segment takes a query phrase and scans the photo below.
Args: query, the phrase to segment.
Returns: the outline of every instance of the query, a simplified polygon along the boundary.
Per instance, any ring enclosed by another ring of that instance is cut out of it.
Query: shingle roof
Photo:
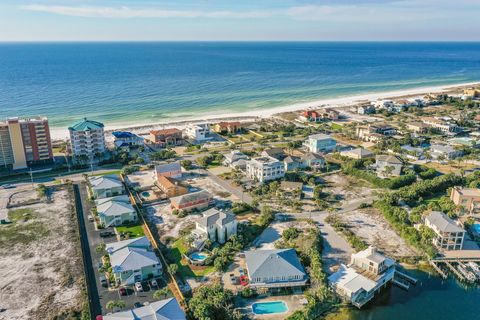
[[[190,202],[208,198],[212,198],[211,194],[205,190],[201,190],[201,191],[194,192],[187,194],[175,197],[170,198],[171,202],[174,202],[178,204],[182,204]]]
[[[321,140],[330,139],[334,140],[333,139],[330,135],[322,134],[313,134],[315,135],[311,135],[310,134],[309,139]]]
[[[354,154],[360,156],[361,158],[371,156],[374,154],[372,152],[366,149],[362,148],[356,148],[356,149],[345,151],[345,153]]]
[[[235,220],[235,215],[232,214],[232,213],[220,211],[216,208],[212,208],[203,212],[203,217],[198,220],[199,224],[208,228],[209,226],[217,224],[217,225],[222,226],[223,226]]]
[[[310,152],[303,155],[302,155],[301,159],[305,161],[318,160],[323,160],[323,158],[320,154],[312,153],[314,152]]]
[[[182,131],[176,128],[168,128],[170,129],[154,130],[150,131],[151,134],[156,135],[171,135],[176,133],[180,133]]]
[[[117,312],[103,316],[103,320],[186,320],[186,316],[175,298],[169,298],[167,299],[153,302],[146,306],[135,308],[130,310]]]
[[[180,162],[171,162],[173,163],[161,164],[163,165],[158,165],[155,167],[155,171],[161,173],[176,171],[182,170],[181,169],[181,167]]]
[[[395,164],[403,164],[403,163],[398,157],[391,155],[377,155],[376,157],[376,161],[381,161],[390,163]]]
[[[297,255],[294,249],[281,249],[279,250],[267,250],[247,251],[245,254],[248,271],[250,278],[257,278],[290,276],[299,275],[305,278],[306,274],[305,271],[299,260]]]
[[[334,284],[339,287],[344,288],[354,293],[355,293],[362,289],[368,292],[374,288],[375,288],[376,284],[375,282],[356,272],[355,268],[351,268],[341,264],[341,265],[338,271],[328,277],[328,281]]]
[[[437,226],[435,227],[439,229],[439,231],[446,232],[464,232],[464,230],[458,226],[455,222],[446,215],[444,213],[437,211],[432,211],[425,219],[432,225]]]
[[[104,127],[104,124],[96,121],[88,120],[86,119],[88,118],[84,118],[83,121],[81,121],[77,123],[70,127],[69,126],[69,130],[74,131],[88,131],[93,130],[100,129]]]
[[[271,149],[266,149],[262,152],[265,154],[269,156],[274,158],[283,157],[285,154],[283,149],[281,148],[269,148]]]

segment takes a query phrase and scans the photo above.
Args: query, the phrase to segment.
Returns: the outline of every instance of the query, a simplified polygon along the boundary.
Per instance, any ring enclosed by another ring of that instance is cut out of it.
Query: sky
[[[275,0],[68,0],[0,0],[0,41],[229,41],[480,41],[480,0]]]

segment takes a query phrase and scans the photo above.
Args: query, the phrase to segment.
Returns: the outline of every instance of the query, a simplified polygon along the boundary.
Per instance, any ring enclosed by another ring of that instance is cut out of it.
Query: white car
[[[153,279],[152,281],[151,279],[151,286],[154,287],[158,287],[158,285],[157,280]]]
[[[141,283],[142,282],[135,282],[135,288],[138,292],[142,292],[143,291],[143,287]]]

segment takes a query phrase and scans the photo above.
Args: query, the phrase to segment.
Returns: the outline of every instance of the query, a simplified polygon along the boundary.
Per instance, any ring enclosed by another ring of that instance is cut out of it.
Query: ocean
[[[161,42],[121,43],[0,43],[0,117],[44,115],[49,117],[52,128],[65,128],[85,116],[103,122],[107,125],[124,124],[148,124],[216,114],[222,115],[248,111],[259,111],[302,102],[359,94],[480,81],[480,43],[326,42]]]

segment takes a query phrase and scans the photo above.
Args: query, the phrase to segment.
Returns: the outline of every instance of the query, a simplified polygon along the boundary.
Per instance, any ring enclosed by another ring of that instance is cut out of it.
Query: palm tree
[[[106,307],[108,309],[113,311],[113,310],[117,309],[121,309],[125,308],[125,302],[122,300],[111,300],[107,302]]]
[[[157,290],[154,292],[153,297],[158,300],[161,300],[159,299],[163,298],[165,299],[167,295],[168,295],[170,291],[168,287],[164,287],[164,288]]]

